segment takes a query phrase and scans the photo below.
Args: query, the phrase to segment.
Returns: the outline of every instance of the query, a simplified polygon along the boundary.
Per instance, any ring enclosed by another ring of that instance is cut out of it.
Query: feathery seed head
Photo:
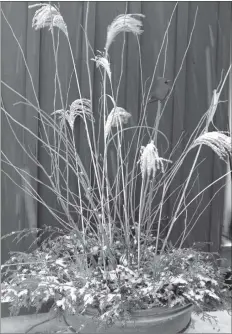
[[[69,110],[64,111],[66,110],[61,109],[59,110],[57,110],[50,114],[53,115],[59,115],[59,119],[62,121],[67,120],[73,132],[74,126],[74,124],[75,118],[73,114],[72,113],[71,115]]]
[[[56,27],[63,31],[66,36],[68,36],[68,32],[67,27],[57,7],[53,5],[54,6],[52,6],[48,4],[35,4],[37,5],[32,5],[28,7],[31,8],[42,6],[36,11],[32,20],[32,27],[36,30],[46,27],[48,27],[51,31],[52,27]]]
[[[120,107],[116,107],[114,108],[113,108],[107,118],[107,120],[105,126],[105,131],[106,139],[109,134],[112,127],[116,127],[120,125],[121,124],[127,124],[128,120],[131,116],[131,114],[126,111],[122,108]]]
[[[153,179],[155,177],[156,173],[157,170],[161,169],[161,172],[164,173],[164,166],[163,162],[165,161],[167,162],[171,162],[170,160],[164,159],[160,157],[159,156],[157,147],[155,145],[153,140],[152,139],[150,143],[145,146],[147,147],[142,146],[141,148],[140,167],[141,165],[142,178],[144,178],[146,174],[148,178],[152,174]]]
[[[74,125],[75,119],[77,115],[76,115],[72,113],[68,110],[65,112],[65,118],[68,122],[73,132],[74,128]]]
[[[70,113],[74,115],[83,117],[84,113],[89,120],[94,120],[91,109],[91,101],[87,99],[83,98],[82,99],[78,99],[72,102],[72,103],[70,106]]]
[[[110,64],[107,58],[100,55],[99,55],[94,58],[96,59],[91,59],[96,62],[96,66],[98,67],[102,67],[107,73],[110,80],[111,80],[111,75]]]
[[[214,91],[213,89],[213,94],[210,106],[207,112],[207,126],[209,126],[209,125],[213,120],[214,116],[216,112],[217,107],[219,102],[220,93],[215,89]]]
[[[53,112],[52,115],[57,114],[61,115],[60,116],[59,118],[62,119],[66,119],[68,122],[73,132],[75,119],[78,115],[79,116],[83,118],[84,113],[87,119],[94,120],[91,110],[91,104],[90,100],[86,99],[82,98],[84,99],[78,99],[73,102],[72,103],[70,106],[70,110],[67,110],[65,111],[61,109]]]
[[[144,30],[141,30],[142,24],[142,22],[134,17],[134,16],[143,17],[145,16],[142,14],[123,14],[118,16],[117,16],[108,28],[107,31],[107,36],[105,48],[107,54],[109,49],[109,48],[116,36],[121,32],[131,32],[137,35],[141,34]]]
[[[203,144],[208,146],[218,155],[220,159],[224,160],[226,163],[228,156],[232,156],[232,139],[231,137],[226,135],[222,132],[218,131],[214,131],[212,132],[207,132],[198,137],[193,143],[192,147],[194,147],[198,145],[203,145]]]

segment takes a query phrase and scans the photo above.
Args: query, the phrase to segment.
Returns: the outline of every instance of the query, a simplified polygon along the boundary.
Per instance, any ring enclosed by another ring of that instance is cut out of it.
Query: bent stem
[[[213,120],[213,117],[216,111],[220,96],[223,88],[225,84],[227,78],[231,70],[231,63],[230,65],[225,76],[221,86],[219,82],[220,90],[219,87],[215,91],[214,89],[212,100],[209,108],[207,112],[207,116],[205,128],[202,133],[207,133],[210,124]],[[202,143],[198,149],[191,169],[183,191],[177,208],[171,222],[170,227],[169,229],[162,248],[161,252],[162,254],[166,245],[171,232],[174,225],[177,220],[177,216],[182,205],[182,201],[184,200],[185,194],[191,178],[198,159],[202,147]],[[189,148],[183,157],[183,159],[185,158],[187,154],[191,149],[191,144]]]
[[[157,144],[158,130],[161,117],[161,109],[162,105],[161,101],[158,101],[158,104],[156,117],[154,129],[154,132],[152,134],[152,138],[154,135],[154,141],[156,148],[157,146]]]
[[[162,210],[164,202],[164,199],[166,191],[166,187],[165,183],[164,183],[162,195],[161,202],[160,201],[159,217],[158,226],[156,238],[155,255],[157,255],[158,249],[159,238],[160,232],[161,219],[162,215]]]
[[[140,193],[139,212],[138,232],[138,237],[137,235],[138,241],[137,239],[138,247],[138,270],[140,269],[141,257],[141,228],[143,217],[143,215],[144,203],[146,195],[149,182],[149,177],[147,174],[146,181],[147,182],[144,182],[145,176],[145,174],[142,179],[141,189]]]
[[[177,215],[181,207],[183,199],[184,199],[186,191],[188,186],[197,162],[201,149],[202,145],[199,146],[199,147],[193,163],[192,167],[188,176],[188,178],[186,182],[180,199],[178,205],[171,222],[167,235],[165,239],[161,250],[161,254],[162,254],[164,250],[171,232],[174,225],[177,219]]]

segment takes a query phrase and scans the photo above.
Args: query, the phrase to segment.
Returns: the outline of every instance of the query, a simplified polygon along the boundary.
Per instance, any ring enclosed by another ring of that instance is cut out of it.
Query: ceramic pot
[[[191,315],[193,308],[193,304],[189,304],[184,306],[169,308],[155,308],[144,310],[137,310],[131,313],[131,320],[126,322],[126,327],[122,327],[121,323],[117,322],[112,327],[99,329],[93,319],[97,314],[96,310],[89,308],[86,312],[85,316],[81,317],[75,316],[70,316],[66,315],[65,318],[68,324],[70,325],[78,332],[82,323],[86,326],[78,333],[106,333],[104,334],[110,333],[114,334],[123,333],[135,333],[158,334],[171,334],[184,333],[190,325],[191,321]]]

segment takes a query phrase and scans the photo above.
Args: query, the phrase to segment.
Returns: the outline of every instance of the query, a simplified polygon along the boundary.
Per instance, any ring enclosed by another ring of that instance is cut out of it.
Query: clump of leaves
[[[172,304],[187,302],[194,304],[196,311],[210,311],[225,307],[225,302],[227,299],[227,293],[224,282],[223,273],[217,263],[216,255],[191,248],[189,249],[174,249],[159,257],[158,260],[151,263],[151,270],[155,280],[163,280],[163,288],[168,295],[167,290],[172,291],[176,297]]]
[[[139,271],[136,262],[136,256],[131,255],[132,260],[129,266],[123,255],[126,251],[125,246],[120,240],[116,241],[112,249],[104,248],[106,258],[108,258],[107,267],[103,269],[102,256],[102,251],[98,248],[96,239],[91,232],[87,239],[84,247],[73,231],[68,235],[61,235],[43,242],[40,248],[30,253],[14,253],[8,261],[2,266],[4,269],[2,289],[2,300],[10,301],[12,314],[17,314],[21,307],[35,307],[37,311],[48,301],[53,301],[52,309],[73,314],[83,313],[90,309],[94,309],[100,320],[110,325],[117,320],[124,320],[128,318],[133,310],[152,308],[156,306],[165,307],[173,307],[191,303],[195,305],[196,311],[203,312],[225,307],[226,293],[223,284],[223,275],[212,255],[193,249],[170,249],[161,255],[157,255],[151,240],[144,250],[143,260]]]

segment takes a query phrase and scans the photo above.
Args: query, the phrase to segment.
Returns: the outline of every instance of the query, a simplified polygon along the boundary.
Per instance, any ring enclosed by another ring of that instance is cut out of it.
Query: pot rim
[[[133,318],[148,317],[152,317],[156,315],[161,317],[165,316],[178,314],[183,313],[189,310],[189,311],[193,309],[194,305],[191,303],[188,304],[179,306],[170,307],[164,306],[166,307],[155,307],[146,309],[136,310],[132,310],[130,313],[131,317]],[[88,316],[95,316],[99,315],[99,311],[96,308],[89,306],[84,314]]]

